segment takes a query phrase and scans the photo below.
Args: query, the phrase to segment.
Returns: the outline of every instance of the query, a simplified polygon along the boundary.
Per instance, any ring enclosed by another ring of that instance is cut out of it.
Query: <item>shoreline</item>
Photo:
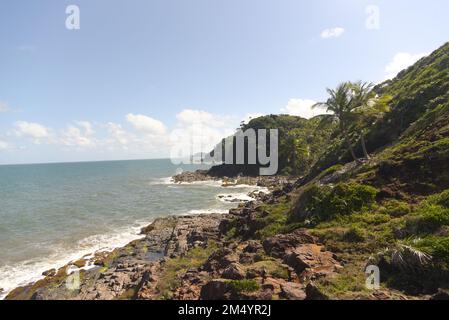
[[[155,217],[152,221],[143,223],[138,227],[132,227],[132,229],[141,230],[133,236],[129,238],[122,243],[92,250],[88,249],[75,253],[71,254],[69,259],[65,258],[61,258],[54,263],[48,263],[49,268],[41,273],[31,276],[29,280],[25,280],[18,285],[9,289],[5,288],[0,293],[1,300],[6,299],[14,292],[23,288],[27,288],[56,275],[63,276],[64,270],[67,277],[74,272],[81,272],[102,267],[95,263],[99,257],[104,257],[113,254],[115,251],[120,250],[137,241],[144,239],[146,235],[141,231],[150,228],[158,220],[165,219],[169,220],[174,219],[182,220],[183,218],[192,219],[196,217],[200,218],[205,216],[214,215],[226,216],[232,208],[231,209],[221,210],[207,209],[209,210],[191,210],[184,214],[174,215],[170,215],[162,217]],[[237,184],[233,185],[225,185],[230,189],[244,187],[254,188],[255,189],[245,194],[245,198],[238,195],[231,201],[226,201],[225,195],[221,195],[224,199],[220,198],[219,200],[225,203],[238,205],[244,203],[255,200],[254,196],[257,196],[260,192],[267,194],[268,188],[262,187],[256,185],[242,184]],[[189,182],[181,182],[186,185],[200,183],[219,183],[223,185],[221,179],[211,179]],[[180,182],[175,183],[172,176],[170,184],[180,184]]]

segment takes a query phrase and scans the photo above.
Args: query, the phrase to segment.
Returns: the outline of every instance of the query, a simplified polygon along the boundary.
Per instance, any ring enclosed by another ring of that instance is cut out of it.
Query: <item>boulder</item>
[[[230,289],[229,287],[228,280],[220,279],[215,279],[211,281],[210,281],[201,288],[200,295],[200,299],[203,300],[224,300],[229,294]]]
[[[57,272],[56,269],[53,268],[53,269],[48,270],[43,272],[42,274],[43,276],[47,276],[51,277],[55,276]]]
[[[225,279],[237,280],[241,280],[245,278],[246,273],[244,268],[241,264],[237,263],[233,263],[226,267],[225,269],[222,273],[222,277]]]
[[[329,300],[329,297],[320,290],[314,283],[310,282],[306,287],[305,291],[306,293],[306,300]]]
[[[274,257],[281,258],[298,246],[304,244],[316,244],[316,238],[312,236],[302,229],[299,229],[289,234],[280,234],[270,238],[266,239],[263,243],[263,247],[266,253]]]
[[[323,246],[315,244],[303,244],[294,249],[284,257],[284,262],[293,268],[298,275],[307,270],[310,278],[328,275],[333,273],[341,267],[335,259],[333,253],[323,250]]]
[[[306,293],[303,286],[297,283],[290,282],[286,282],[286,283],[281,284],[281,291],[280,296],[286,299],[291,300],[305,300],[306,298]]]

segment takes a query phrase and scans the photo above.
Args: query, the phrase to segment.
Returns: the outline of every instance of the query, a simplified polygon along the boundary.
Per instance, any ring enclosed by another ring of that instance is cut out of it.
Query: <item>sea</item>
[[[97,251],[113,250],[141,237],[139,229],[149,224],[156,218],[171,215],[178,215],[212,213],[226,213],[231,208],[237,206],[237,202],[224,201],[224,199],[235,199],[248,200],[247,194],[258,188],[244,185],[223,188],[220,181],[211,181],[177,184],[170,179],[173,175],[184,170],[192,171],[204,167],[193,165],[176,166],[168,159],[148,160],[12,165],[0,165],[0,299],[4,298],[8,292],[18,286],[24,285],[42,278],[42,272],[63,266],[69,262]]]

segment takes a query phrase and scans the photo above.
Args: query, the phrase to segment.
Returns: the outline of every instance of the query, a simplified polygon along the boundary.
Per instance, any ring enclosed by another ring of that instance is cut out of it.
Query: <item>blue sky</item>
[[[260,0],[93,0],[54,1],[2,0],[0,6],[0,163],[19,163],[102,160],[165,157],[169,155],[173,138],[180,140],[200,125],[206,144],[213,144],[221,136],[229,133],[248,115],[285,113],[310,116],[310,103],[325,99],[325,89],[346,80],[382,81],[449,40],[448,0],[417,1],[403,0],[388,1],[340,0],[336,1]],[[80,8],[80,30],[68,30],[65,26],[67,6],[73,4]],[[367,28],[367,8],[371,4],[379,7],[379,29]]]

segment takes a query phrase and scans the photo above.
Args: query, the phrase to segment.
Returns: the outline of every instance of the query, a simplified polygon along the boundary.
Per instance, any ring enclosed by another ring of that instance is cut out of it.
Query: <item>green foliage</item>
[[[429,197],[424,201],[422,203],[418,209],[408,221],[408,229],[420,233],[431,233],[436,231],[440,229],[441,227],[449,225],[449,189],[443,192]]]
[[[232,291],[236,294],[253,292],[259,290],[260,286],[259,286],[258,282],[253,279],[246,279],[242,280],[232,280],[228,282],[229,285]]]
[[[320,175],[322,177],[332,174],[342,169],[343,167],[343,165],[339,164],[337,164],[330,167],[323,171]]]
[[[259,209],[266,214],[264,214],[256,219],[256,225],[258,230],[255,233],[255,237],[259,239],[265,239],[269,237],[273,236],[281,232],[285,227],[287,221],[288,215],[291,209],[291,202],[284,200],[272,205],[264,205]]]
[[[288,266],[281,264],[278,260],[272,259],[268,260],[262,260],[255,263],[250,266],[253,268],[260,269],[264,269],[268,275],[278,278],[280,278],[288,280],[289,276],[288,270]],[[270,257],[265,257],[265,259],[269,258]]]
[[[377,190],[371,186],[363,185],[354,182],[340,183],[334,187],[313,185],[303,192],[297,202],[297,206],[292,217],[293,221],[308,219],[316,221],[324,221],[342,215],[347,215],[367,209],[371,208],[375,202]]]
[[[433,258],[435,263],[440,263],[445,265],[446,268],[449,263],[449,237],[430,236],[417,241],[415,245],[421,250],[430,254]]]
[[[321,124],[321,116],[310,119],[287,115],[270,115],[256,118],[241,127],[243,131],[250,129],[277,129],[279,134],[278,151],[279,169],[277,174],[288,175],[305,175],[324,152],[327,149],[330,137],[333,133],[336,124],[331,123],[324,125]],[[208,173],[215,176],[235,176],[241,173],[245,175],[259,175],[259,165],[221,165],[212,167]]]
[[[410,206],[405,202],[393,199],[388,202],[382,207],[379,209],[379,213],[388,215],[392,217],[401,217],[406,215],[410,213]]]
[[[363,229],[362,228],[353,226],[349,230],[345,232],[344,236],[344,240],[350,242],[361,242],[365,240],[365,233]]]
[[[165,264],[159,281],[157,287],[161,298],[168,299],[173,290],[180,285],[180,278],[177,276],[185,273],[188,269],[201,266],[213,252],[218,249],[217,243],[211,241],[206,248],[197,247],[192,249],[184,256],[179,257],[167,260]]]

